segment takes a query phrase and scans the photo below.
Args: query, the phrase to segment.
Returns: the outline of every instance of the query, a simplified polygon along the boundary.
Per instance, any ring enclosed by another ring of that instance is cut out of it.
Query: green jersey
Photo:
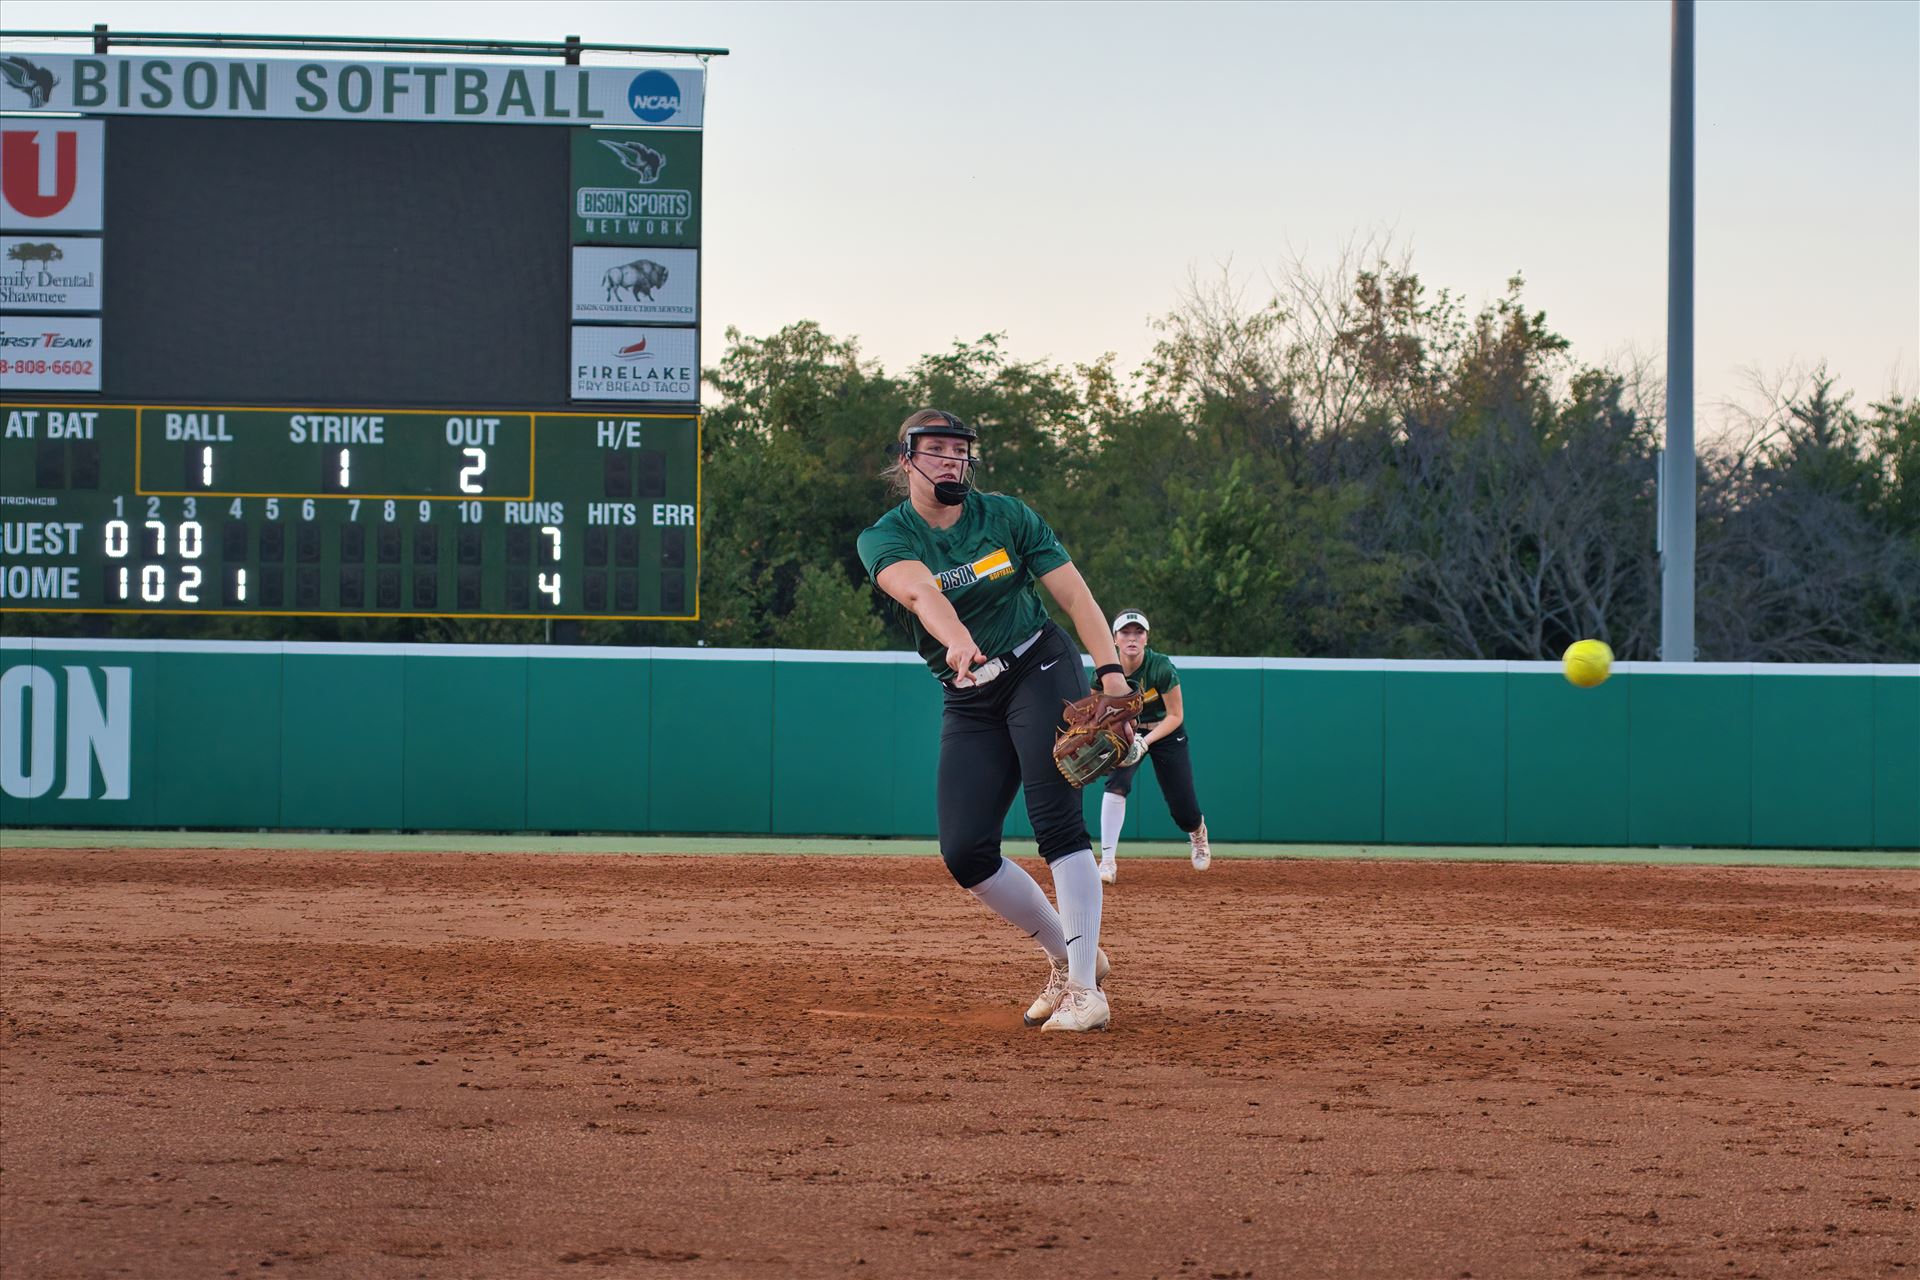
[[[1135,672],[1126,677],[1129,686],[1137,691],[1156,695],[1146,702],[1138,721],[1144,724],[1153,724],[1165,719],[1168,714],[1164,699],[1167,692],[1180,684],[1179,677],[1170,659],[1149,646],[1144,649],[1141,664]]]
[[[932,527],[904,500],[858,536],[858,553],[871,577],[902,560],[924,563],[985,657],[1005,655],[1041,628],[1048,618],[1034,585],[1035,579],[1071,561],[1057,537],[1042,519],[1021,501],[1008,495],[972,491],[966,496],[959,521],[945,530]],[[937,677],[950,678],[945,646],[927,633],[917,616],[908,615],[917,649]]]

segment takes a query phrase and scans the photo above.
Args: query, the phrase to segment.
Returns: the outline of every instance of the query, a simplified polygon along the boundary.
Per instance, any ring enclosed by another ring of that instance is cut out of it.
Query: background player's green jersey
[[[1179,677],[1171,659],[1149,647],[1144,648],[1140,667],[1131,675],[1126,677],[1129,685],[1141,693],[1154,692],[1158,695],[1147,702],[1138,718],[1138,723],[1151,724],[1165,719],[1168,714],[1164,699],[1167,691],[1180,685]]]
[[[858,536],[858,554],[871,577],[896,562],[918,560],[928,568],[985,657],[1003,656],[1046,624],[1047,614],[1034,586],[1034,580],[1071,560],[1048,524],[1021,501],[1008,495],[974,492],[967,494],[960,519],[949,529],[934,529],[904,500]],[[936,677],[951,678],[945,646],[928,634],[917,617],[908,614],[917,649]]]

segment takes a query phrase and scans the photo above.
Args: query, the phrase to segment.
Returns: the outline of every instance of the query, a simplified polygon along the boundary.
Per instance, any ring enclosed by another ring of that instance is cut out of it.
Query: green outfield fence
[[[868,836],[932,835],[939,689],[913,654],[708,649],[0,639],[0,826],[616,832]],[[1593,691],[1570,687],[1552,663],[1196,658],[1179,661],[1200,797],[1216,840],[1292,843],[1906,849],[1920,847],[1920,665],[1618,664],[1614,678]],[[1149,768],[1142,769],[1127,816],[1130,839],[1176,838]],[[1018,805],[1008,833],[1030,832]],[[1098,788],[1087,794],[1088,819],[1097,819]]]

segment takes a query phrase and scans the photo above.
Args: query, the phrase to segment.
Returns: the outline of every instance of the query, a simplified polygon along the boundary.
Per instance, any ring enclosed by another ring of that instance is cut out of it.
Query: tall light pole
[[[1694,137],[1694,0],[1673,0],[1670,111],[1670,173],[1666,436],[1661,475],[1662,565],[1661,661],[1692,662],[1695,655],[1696,478],[1693,399]]]

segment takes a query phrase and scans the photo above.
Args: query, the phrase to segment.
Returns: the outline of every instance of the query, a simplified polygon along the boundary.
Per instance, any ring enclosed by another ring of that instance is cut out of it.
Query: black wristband
[[[1117,663],[1111,663],[1098,666],[1094,672],[1097,681],[1110,673],[1125,676],[1124,667]]]

